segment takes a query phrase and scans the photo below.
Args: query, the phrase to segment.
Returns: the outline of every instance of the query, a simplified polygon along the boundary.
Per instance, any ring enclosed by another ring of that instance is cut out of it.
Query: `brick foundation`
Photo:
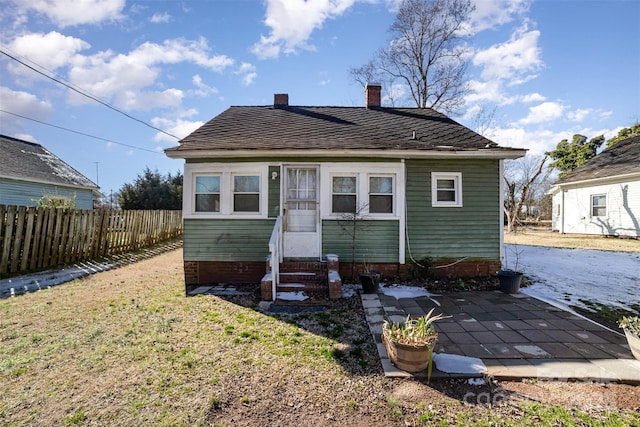
[[[227,262],[205,261],[184,261],[185,281],[186,285],[201,285],[223,283],[235,284],[260,283],[261,280],[265,273],[265,264],[263,261],[253,262]]]
[[[454,277],[467,278],[476,277],[495,276],[501,267],[500,261],[464,261],[456,263],[452,265],[451,261],[434,262],[429,270],[429,274],[436,277]],[[401,279],[408,279],[412,277],[412,270],[416,268],[415,264],[410,263],[402,265],[391,263],[371,263],[370,268],[381,272],[384,277],[398,277]],[[347,262],[340,263],[340,275],[348,281],[351,277],[351,264]],[[359,281],[359,273],[360,265],[355,265],[355,281]],[[438,266],[447,266],[441,268]]]

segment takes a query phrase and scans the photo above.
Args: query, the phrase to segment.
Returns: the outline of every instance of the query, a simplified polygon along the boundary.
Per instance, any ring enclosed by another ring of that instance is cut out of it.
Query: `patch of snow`
[[[342,286],[342,297],[345,298],[350,298],[357,294],[357,290],[362,288],[361,287],[360,285],[356,285],[348,284]]]
[[[548,353],[541,348],[535,345],[514,345],[514,348],[520,352],[523,353],[533,356],[544,356],[551,357]]]
[[[524,273],[533,285],[521,289],[522,293],[532,296],[570,311],[570,306],[589,308],[582,300],[634,311],[633,305],[640,305],[640,252],[619,252],[595,250],[558,248],[518,245],[505,245],[507,254],[518,253],[518,269]]]
[[[469,385],[476,386],[481,386],[486,384],[486,380],[485,382],[484,378],[469,378],[467,382],[468,382]]]
[[[309,298],[308,297],[303,291],[296,291],[294,292],[278,292],[276,296],[277,300],[278,299],[289,301],[303,301]]]
[[[427,297],[435,296],[435,294],[429,293],[426,289],[418,287],[402,285],[395,284],[389,285],[384,284],[380,284],[379,289],[381,292],[388,296],[391,296],[397,299],[404,298],[414,298],[426,296]]]
[[[453,354],[439,353],[434,353],[433,360],[437,369],[446,373],[471,374],[481,374],[486,373],[487,369],[481,359],[477,358]]]

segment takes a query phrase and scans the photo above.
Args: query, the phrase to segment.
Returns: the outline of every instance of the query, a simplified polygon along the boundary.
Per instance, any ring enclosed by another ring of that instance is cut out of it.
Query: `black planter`
[[[381,273],[376,271],[371,271],[367,273],[360,273],[360,281],[363,288],[363,292],[366,294],[372,294],[377,292],[381,276]]]
[[[500,270],[498,274],[500,285],[500,290],[508,294],[518,293],[519,291],[523,273],[510,270]]]

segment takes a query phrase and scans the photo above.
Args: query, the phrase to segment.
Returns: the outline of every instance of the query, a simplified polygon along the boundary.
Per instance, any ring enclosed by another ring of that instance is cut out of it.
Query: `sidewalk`
[[[413,375],[398,369],[390,362],[385,348],[380,339],[383,320],[402,321],[409,315],[417,318],[435,307],[434,313],[441,312],[452,317],[434,323],[439,335],[434,357],[433,378],[490,376],[499,379],[515,379],[528,378],[570,380],[583,380],[640,384],[640,361],[634,359],[623,335],[576,314],[523,294],[510,295],[499,291],[465,292],[413,298],[397,298],[380,293],[360,295],[370,329],[375,339],[386,376],[404,377]],[[425,372],[415,376],[426,376]]]

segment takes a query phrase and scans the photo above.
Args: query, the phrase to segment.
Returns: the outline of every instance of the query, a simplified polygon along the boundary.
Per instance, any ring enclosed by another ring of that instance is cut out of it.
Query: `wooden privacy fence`
[[[77,210],[0,205],[0,275],[11,275],[34,271],[136,250],[182,235],[182,212],[163,210],[125,211],[103,210]]]

